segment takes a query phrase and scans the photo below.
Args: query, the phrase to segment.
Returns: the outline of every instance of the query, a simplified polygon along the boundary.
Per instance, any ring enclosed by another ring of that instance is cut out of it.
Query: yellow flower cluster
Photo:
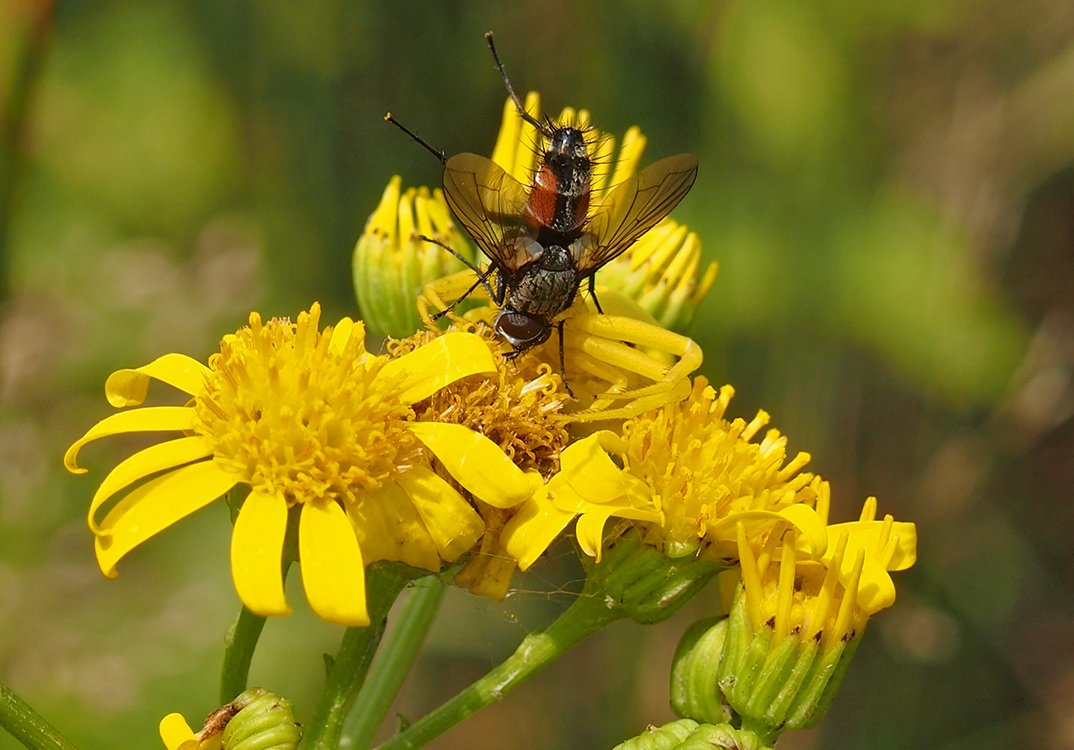
[[[176,522],[228,494],[236,507],[231,556],[233,580],[242,604],[259,615],[285,615],[284,575],[293,553],[311,608],[324,619],[347,625],[368,625],[364,571],[374,561],[398,561],[433,573],[465,559],[455,582],[490,597],[504,596],[516,568],[529,568],[572,523],[580,549],[598,562],[607,546],[629,530],[669,558],[699,557],[741,563],[753,622],[775,621],[778,629],[818,632],[820,620],[849,628],[894,599],[888,571],[912,563],[913,526],[863,518],[857,525],[827,526],[828,483],[803,470],[810,456],[787,453],[787,441],[761,412],[749,421],[726,414],[734,390],[690,377],[702,361],[698,344],[669,329],[686,323],[713,280],[715,264],[701,272],[700,245],[693,233],[666,219],[609,266],[600,313],[580,300],[566,313],[562,334],[518,357],[487,326],[497,312],[469,270],[451,275],[418,236],[429,236],[470,258],[439,191],[404,191],[394,178],[355,251],[355,273],[360,305],[381,330],[405,329],[380,355],[366,349],[364,324],[347,319],[322,327],[317,303],[293,321],[251,314],[248,325],[225,337],[206,365],[178,353],[109,377],[105,390],[111,404],[123,410],[99,422],[69,448],[64,462],[74,473],[82,446],[101,438],[137,431],[176,435],[123,460],[103,480],[88,511],[99,565],[108,577],[129,551]],[[494,158],[508,174],[527,180],[532,175],[538,134],[508,105]],[[597,164],[617,164],[614,173],[595,176],[594,198],[635,171],[645,138],[629,130],[616,159],[614,140],[589,129]],[[143,406],[151,379],[175,387],[190,399],[182,406]],[[449,311],[446,330],[435,317],[470,290],[469,308]],[[782,572],[802,563],[816,568],[800,576]],[[587,123],[588,113],[567,111],[564,120]],[[429,325],[414,333],[417,312]],[[802,598],[825,599],[810,610]],[[539,104],[532,94],[526,106],[535,113]],[[807,609],[820,619],[804,624]]]

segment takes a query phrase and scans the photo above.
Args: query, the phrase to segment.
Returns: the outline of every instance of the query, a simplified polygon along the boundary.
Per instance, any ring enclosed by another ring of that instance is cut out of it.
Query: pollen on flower
[[[660,543],[671,558],[696,553],[703,543],[718,557],[734,558],[734,531],[729,522],[741,513],[753,511],[780,511],[791,504],[815,502],[816,494],[812,473],[800,472],[810,458],[805,452],[787,460],[787,438],[775,430],[769,430],[759,442],[753,442],[770,418],[761,411],[749,423],[739,417],[730,421],[724,416],[734,391],[729,385],[715,391],[704,378],[698,378],[688,399],[678,404],[669,405],[626,422],[623,429],[627,470],[644,481],[660,501],[666,524],[650,528],[650,543]]]
[[[558,419],[567,398],[562,389],[562,379],[549,365],[533,358],[520,358],[509,364],[499,349],[502,343],[488,327],[480,326],[474,330],[489,342],[498,368],[495,373],[473,375],[460,379],[413,406],[418,420],[460,424],[484,435],[492,441],[523,470],[535,469],[546,477],[557,471],[560,451],[568,444],[569,437],[563,420]],[[390,356],[401,356],[439,336],[439,331],[423,331],[404,339],[390,341],[387,346]]]
[[[291,502],[303,502],[332,495],[347,496],[357,490],[376,490],[396,469],[418,458],[421,448],[404,423],[412,413],[384,379],[375,379],[384,361],[366,355],[361,324],[346,324],[318,331],[320,308],[316,306],[293,322],[279,317],[263,322],[258,313],[250,314],[249,325],[223,340],[220,352],[212,356],[204,394],[195,399],[196,430],[212,443],[215,462],[223,468],[242,477],[255,489],[281,494]]]

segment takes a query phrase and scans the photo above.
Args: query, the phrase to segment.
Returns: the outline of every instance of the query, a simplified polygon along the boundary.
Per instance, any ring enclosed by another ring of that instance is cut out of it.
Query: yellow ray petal
[[[612,432],[599,431],[570,445],[561,453],[561,470],[556,478],[570,484],[575,493],[589,502],[599,504],[612,502],[628,494],[637,483],[636,479],[623,470],[612,461],[605,448],[618,439]],[[555,499],[557,507],[566,509],[558,495]]]
[[[367,564],[381,560],[401,561],[416,567],[435,572],[440,569],[440,558],[438,550],[416,508],[402,488],[393,481],[372,492],[363,493],[360,502],[352,504],[347,510],[356,531],[363,557]]]
[[[462,332],[451,332],[437,338],[425,345],[399,358],[388,361],[378,373],[376,380],[385,379],[396,388],[402,402],[409,404],[421,401],[452,382],[469,375],[496,371],[495,362],[487,344],[478,335]]]
[[[396,476],[396,480],[423,519],[426,528],[437,547],[441,558],[451,563],[472,547],[484,530],[484,523],[476,512],[454,488],[429,468],[418,465]]]
[[[285,599],[282,560],[282,551],[287,528],[288,510],[285,498],[279,493],[253,491],[247,497],[241,508],[233,529],[231,544],[231,564],[233,580],[239,597],[247,609],[261,616],[278,616],[292,613]]]
[[[364,340],[364,324],[360,321],[356,322],[346,317],[342,319],[333,327],[329,344],[329,351],[334,354],[341,354],[345,349],[352,337],[357,336]]]
[[[211,374],[211,370],[200,362],[184,354],[172,353],[161,356],[147,365],[133,369],[122,369],[111,374],[106,381],[105,388],[106,396],[110,404],[118,408],[139,405],[145,401],[150,379],[155,379],[170,385],[190,395],[198,395],[203,391],[206,377]]]
[[[510,460],[498,445],[483,435],[462,425],[434,422],[414,422],[406,425],[439,459],[453,478],[476,497],[497,508],[511,508],[530,498],[543,482],[536,472],[526,473]]]
[[[575,527],[576,539],[582,550],[599,563],[601,559],[604,526],[610,516],[610,513],[592,512],[581,515],[578,520]]]
[[[95,550],[102,573],[111,578],[116,576],[115,564],[135,547],[173,524],[219,498],[239,482],[237,475],[224,472],[211,461],[202,461],[175,470],[146,482],[129,493],[112,508],[102,521],[95,542]]]
[[[524,571],[532,565],[571,521],[575,517],[574,513],[558,509],[548,502],[537,499],[524,503],[506,525],[501,535],[503,549],[512,557],[518,560],[518,567]]]
[[[78,474],[87,472],[77,465],[77,456],[82,447],[95,440],[119,434],[134,432],[173,431],[187,431],[193,428],[195,412],[192,408],[183,406],[166,406],[164,407],[148,407],[114,414],[102,420],[89,429],[85,434],[69,447],[64,456],[64,464],[68,471]]]
[[[212,453],[212,445],[202,436],[191,436],[176,439],[151,446],[129,457],[116,466],[105,478],[92,499],[88,514],[88,522],[91,530],[95,533],[99,530],[95,520],[96,513],[105,502],[116,493],[136,482],[159,472],[209,457]]]
[[[323,620],[347,626],[369,626],[369,618],[367,613],[363,558],[355,533],[343,509],[335,502],[326,499],[303,503],[299,527],[299,550],[303,585],[311,607]]]
[[[159,734],[167,750],[198,750],[199,744],[197,737],[181,714],[173,713],[164,717],[159,724]]]

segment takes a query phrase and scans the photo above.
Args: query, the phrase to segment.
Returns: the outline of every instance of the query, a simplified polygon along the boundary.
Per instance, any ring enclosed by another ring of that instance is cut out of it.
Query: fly
[[[584,280],[599,312],[603,312],[595,295],[595,272],[618,256],[667,215],[689,191],[696,179],[697,159],[685,153],[660,160],[612,189],[594,211],[590,198],[593,162],[582,128],[558,124],[545,116],[544,123],[526,112],[510,82],[489,32],[485,36],[506,89],[521,117],[540,132],[547,144],[529,187],[521,184],[490,159],[470,152],[447,157],[389,115],[385,117],[437,157],[444,166],[443,189],[449,209],[491,263],[484,271],[442,244],[479,276],[471,290],[481,283],[500,310],[492,326],[512,346],[512,358],[548,340],[554,327],[559,331],[561,366],[563,361],[562,313],[572,305]]]

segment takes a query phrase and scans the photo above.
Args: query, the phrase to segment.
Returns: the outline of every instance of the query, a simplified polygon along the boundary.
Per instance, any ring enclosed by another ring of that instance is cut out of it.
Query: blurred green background
[[[761,406],[834,486],[836,520],[850,519],[868,494],[879,495],[881,511],[919,523],[919,564],[898,578],[899,601],[873,623],[836,704],[819,729],[784,737],[784,748],[1074,748],[1074,517],[1074,6],[1067,0],[948,0],[532,3],[304,2],[63,2],[0,0],[0,676],[84,748],[156,748],[155,722],[174,709],[196,720],[214,707],[223,632],[238,608],[228,579],[226,510],[215,506],[144,546],[109,583],[97,571],[83,517],[95,483],[129,446],[105,445],[85,452],[92,479],[68,477],[60,464],[65,445],[110,411],[101,395],[107,373],[175,350],[203,358],[252,311],[292,315],[321,299],[330,318],[356,314],[349,269],[351,249],[389,176],[400,172],[408,184],[437,184],[438,164],[380,119],[389,110],[448,152],[491,150],[505,94],[481,37],[491,28],[517,88],[539,90],[553,113],[568,104],[589,107],[599,127],[616,134],[637,123],[650,138],[649,159],[689,150],[701,159],[699,182],[674,215],[695,229],[722,270],[692,332],[705,349],[704,374],[738,389],[732,412],[747,417]],[[700,600],[666,624],[611,627],[512,696],[435,742],[434,748],[607,748],[651,723],[667,722],[667,671],[674,643],[688,622],[713,608]],[[453,591],[397,710],[413,718],[475,677],[568,603],[578,575],[564,549],[500,605]],[[270,623],[253,673],[256,682],[291,694],[306,718],[320,680],[320,653],[334,650],[340,631],[313,619],[295,591],[296,616]]]

